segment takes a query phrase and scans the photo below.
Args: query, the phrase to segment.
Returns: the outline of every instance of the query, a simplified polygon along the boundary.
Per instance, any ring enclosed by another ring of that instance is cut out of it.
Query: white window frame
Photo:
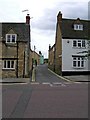
[[[3,69],[15,69],[15,60],[3,60]],[[8,62],[10,62],[10,67],[8,67]],[[12,62],[14,62],[13,64],[13,68],[12,66]]]
[[[86,48],[86,44],[85,40],[73,40],[72,46],[75,48]],[[74,42],[76,42],[76,46],[74,46]],[[85,43],[84,47],[83,44],[83,43]],[[79,47],[79,45],[80,45],[80,46]]]
[[[74,24],[74,30],[83,30],[83,25],[81,24]]]
[[[75,68],[85,68],[85,61],[84,57],[72,57],[72,67]],[[77,66],[74,66],[74,62],[76,65]],[[82,65],[83,63],[83,67]]]
[[[15,34],[6,34],[6,43],[16,43],[17,37],[17,35]],[[15,38],[15,42],[13,42],[13,35]],[[8,41],[8,36],[10,36],[10,41]]]

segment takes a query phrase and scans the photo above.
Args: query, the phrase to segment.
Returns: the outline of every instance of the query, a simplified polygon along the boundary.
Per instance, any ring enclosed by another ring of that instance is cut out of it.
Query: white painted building
[[[56,33],[54,49],[54,50],[53,54],[52,51],[53,45],[49,50],[49,68],[50,68],[55,72],[60,75],[69,75],[86,74],[90,74],[90,69],[89,65],[90,61],[90,56],[89,59],[85,56],[87,55],[86,50],[87,52],[90,48],[89,44],[88,43],[90,39],[90,28],[89,23],[90,25],[90,20],[81,20],[80,18],[74,19],[70,19],[62,18],[62,14],[60,11],[57,16]],[[53,59],[53,63],[52,64],[51,59]]]
[[[90,71],[88,65],[89,67],[89,61],[87,57],[85,57],[87,53],[83,53],[83,51],[87,51],[88,49],[88,47],[87,40],[81,39],[62,39],[62,72],[70,72],[68,71],[73,72],[79,72],[83,71],[81,72],[86,72]]]
[[[88,42],[90,37],[89,30],[89,23],[90,21],[88,20],[80,20],[78,17],[75,21],[75,19],[62,19],[62,25],[61,29],[62,37],[62,43],[61,41],[62,45],[62,73],[67,74],[88,74],[90,73],[89,62],[90,64],[90,59],[89,59],[86,57],[87,53],[85,52],[89,50],[89,46]]]

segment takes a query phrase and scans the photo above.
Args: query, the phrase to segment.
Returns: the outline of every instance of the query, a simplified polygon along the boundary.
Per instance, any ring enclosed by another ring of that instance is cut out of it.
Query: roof
[[[8,32],[12,29],[15,33],[16,35],[17,33],[18,41],[28,41],[29,37],[29,33],[30,35],[29,31],[30,33],[29,27],[30,26],[25,23],[2,23],[2,36],[4,40],[6,34],[8,34]]]
[[[80,30],[74,30],[74,24],[78,23],[77,24],[79,23],[75,22],[78,20],[74,19],[66,19],[62,18],[62,28],[61,26],[62,32],[62,38],[66,38],[73,39],[71,38],[76,39],[90,39],[90,33],[89,35],[90,30],[89,23],[90,25],[90,20],[80,20],[80,23],[83,24],[83,30],[82,31]]]

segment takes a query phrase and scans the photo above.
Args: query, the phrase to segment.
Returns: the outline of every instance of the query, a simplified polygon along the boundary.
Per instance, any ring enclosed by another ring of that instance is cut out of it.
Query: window
[[[74,30],[83,30],[83,25],[79,24],[74,24]]]
[[[76,58],[74,56],[73,61],[73,67],[76,67]]]
[[[78,45],[77,43],[78,47],[81,47],[81,42],[83,42],[79,40],[77,41]]]
[[[85,40],[82,40],[82,47],[85,47]]]
[[[76,47],[77,45],[77,41],[74,40],[73,43],[73,47]]]
[[[16,34],[6,34],[6,43],[16,43],[17,34],[16,36]]]
[[[13,60],[4,60],[3,63],[3,68],[6,69],[15,69],[15,61]]]
[[[73,47],[84,48],[85,48],[86,45],[85,40],[73,40]]]
[[[85,67],[85,64],[84,57],[73,57],[73,67],[76,68],[81,68]]]

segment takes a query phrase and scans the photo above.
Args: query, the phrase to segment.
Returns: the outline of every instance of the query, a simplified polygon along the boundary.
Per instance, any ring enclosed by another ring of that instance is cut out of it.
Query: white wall
[[[77,55],[78,52],[81,52],[87,50],[87,48],[74,48],[72,47],[73,41],[74,40],[76,39],[62,39],[62,71],[88,71],[88,67],[89,69],[88,64],[88,60],[85,60],[85,67],[83,68],[73,68],[72,65],[72,55]],[[80,53],[79,55],[85,55],[81,53]],[[86,42],[87,44],[87,39]],[[90,64],[90,59],[89,62]]]

